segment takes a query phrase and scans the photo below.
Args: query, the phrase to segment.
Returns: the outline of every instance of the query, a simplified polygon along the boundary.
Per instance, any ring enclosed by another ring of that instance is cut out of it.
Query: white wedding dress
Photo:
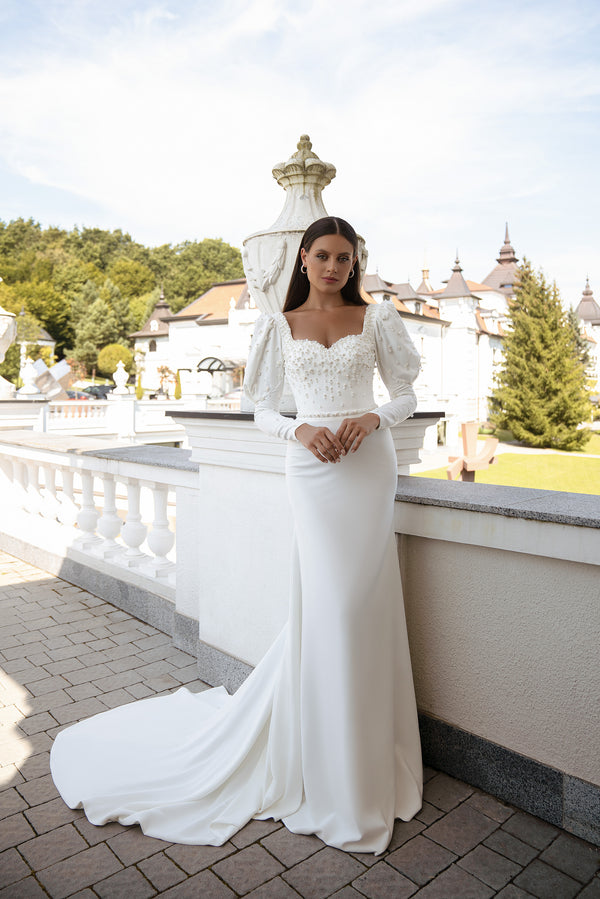
[[[381,853],[390,841],[395,817],[408,820],[421,808],[422,772],[418,726],[393,525],[396,461],[389,426],[413,413],[416,403],[411,385],[418,371],[419,357],[394,306],[386,302],[367,307],[362,333],[344,337],[328,348],[313,340],[294,340],[284,315],[261,316],[256,326],[246,372],[245,390],[256,403],[255,422],[268,433],[288,440],[286,475],[295,527],[288,622],[261,662],[232,697],[221,687],[194,694],[183,688],[169,696],[148,699],[107,711],[60,732],[51,751],[51,771],[58,789],[69,807],[83,807],[91,823],[139,823],[147,835],[180,843],[220,845],[252,818],[280,818],[292,832],[318,834],[326,843],[344,850]],[[324,423],[334,432],[343,417],[376,410],[381,424],[356,451],[334,464],[320,462],[295,439],[298,422]],[[278,414],[285,374],[299,406],[296,421]],[[375,363],[391,395],[390,403],[374,408],[373,373]]]

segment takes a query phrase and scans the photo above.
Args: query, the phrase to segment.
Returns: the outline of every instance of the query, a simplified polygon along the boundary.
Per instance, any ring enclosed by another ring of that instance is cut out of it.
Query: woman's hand
[[[339,427],[336,435],[342,446],[344,456],[349,452],[355,453],[360,446],[364,438],[370,434],[379,427],[380,421],[379,416],[375,413],[367,413],[363,415],[355,418],[348,418],[343,420]]]
[[[327,427],[315,427],[308,424],[302,424],[296,429],[295,434],[299,441],[322,462],[336,462],[340,461],[340,457],[343,453],[343,448],[342,444],[336,435]]]

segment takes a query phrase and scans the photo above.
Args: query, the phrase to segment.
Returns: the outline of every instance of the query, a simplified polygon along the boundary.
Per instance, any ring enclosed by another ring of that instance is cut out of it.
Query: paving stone
[[[210,871],[202,871],[194,876],[185,880],[185,881],[161,894],[166,899],[234,899],[235,895],[231,890]]]
[[[124,832],[108,839],[107,844],[125,866],[133,864],[140,860],[148,857],[170,846],[170,843],[144,835],[138,825],[127,828]]]
[[[87,848],[87,844],[75,828],[70,824],[55,829],[41,836],[19,845],[19,850],[34,871],[39,871],[57,862],[79,853]]]
[[[417,820],[422,822],[426,826],[431,824],[443,816],[444,812],[428,802],[424,802],[422,808],[415,816]]]
[[[485,883],[497,890],[502,888],[522,870],[521,866],[484,846],[480,845],[456,863],[477,877]]]
[[[150,696],[154,695],[154,691],[145,684],[139,683],[141,684],[134,684],[126,688],[126,692],[128,692],[136,699],[146,698]]]
[[[250,845],[229,858],[222,860],[213,865],[213,871],[236,892],[243,894],[271,879],[285,870],[283,865],[270,855],[261,845]]]
[[[38,879],[54,899],[62,899],[76,891],[101,881],[122,868],[121,864],[104,843],[86,850],[70,858],[55,864],[37,873]]]
[[[498,824],[467,805],[463,805],[454,809],[443,818],[436,822],[427,829],[426,836],[449,849],[459,855],[464,855],[487,837],[497,828]]]
[[[51,727],[56,726],[57,723],[53,716],[47,712],[42,712],[25,719],[20,722],[19,726],[22,731],[28,735],[47,730]]]
[[[413,838],[425,829],[425,825],[414,818],[412,821],[408,822],[397,820],[395,822],[391,840],[387,848],[388,852],[392,852],[399,847]]]
[[[363,899],[364,894],[360,893],[351,886],[347,886],[331,895],[331,899]]]
[[[59,795],[50,774],[46,774],[41,777],[28,781],[17,788],[29,806],[33,807],[54,799]]]
[[[261,844],[284,865],[288,868],[300,862],[324,847],[324,842],[314,835],[293,834],[286,827],[282,827],[261,840]]]
[[[93,715],[106,710],[106,707],[97,698],[90,698],[59,707],[53,710],[53,715],[60,724],[68,724]]]
[[[578,894],[578,899],[600,899],[600,878],[595,878],[591,883]]]
[[[181,684],[189,684],[198,682],[198,668],[197,663],[193,662],[187,666],[180,668],[176,668],[171,672],[171,676]],[[207,685],[202,684],[203,689],[209,688]]]
[[[170,645],[172,642],[172,638],[165,634],[161,633],[157,633],[152,636],[137,640],[135,644],[139,650],[143,651],[146,650],[161,646]]]
[[[539,860],[535,859],[514,880],[515,885],[530,893],[538,899],[572,899],[581,889],[581,884],[572,878]]]
[[[23,760],[23,755],[25,752],[25,757],[30,757],[36,754],[50,749],[52,742],[45,732],[27,735],[19,731],[17,726],[7,743],[2,745],[1,751],[5,761],[18,763]]]
[[[51,710],[54,716],[54,710],[59,706],[68,704],[72,702],[72,698],[63,690],[53,693],[47,694],[43,696],[32,698],[27,702],[27,712],[32,715],[46,711]]]
[[[504,804],[492,796],[477,791],[467,799],[466,804],[476,809],[499,823],[503,823],[515,813],[515,809]]]
[[[68,687],[66,691],[69,697],[71,697],[73,701],[79,701],[90,698],[97,697],[102,694],[102,689],[98,687],[90,681],[89,683],[85,683],[74,686]]]
[[[494,891],[467,872],[456,866],[452,866],[440,874],[430,883],[418,892],[419,899],[488,899],[494,895]]]
[[[133,867],[129,867],[112,875],[99,883],[94,883],[94,891],[103,899],[147,899],[156,895],[156,891],[140,871]]]
[[[346,885],[364,873],[364,867],[355,859],[340,850],[330,847],[326,847],[284,873],[282,877],[287,882],[305,899],[323,899],[335,891]]]
[[[24,779],[17,767],[13,763],[0,768],[0,792],[14,785],[15,786],[24,781]],[[2,801],[2,797],[0,795],[0,802]]]
[[[28,810],[25,814],[37,834],[43,834],[64,824],[70,823],[84,814],[81,810],[75,810],[71,809],[63,802],[62,797],[51,801]]]
[[[49,763],[50,753],[47,751],[35,755],[28,758],[18,766],[21,773],[28,781],[45,775],[49,773]]]
[[[101,700],[104,705],[111,709],[134,701],[132,696],[124,689],[118,689],[106,693],[102,693]]]
[[[103,825],[93,825],[84,815],[73,822],[75,826],[90,846],[106,841],[119,833],[124,832],[127,828],[117,822],[113,822]]]
[[[164,692],[170,691],[174,688],[180,688],[181,684],[168,674],[167,674],[156,677],[149,678],[144,681],[150,688],[157,692],[166,691]]]
[[[193,875],[206,868],[223,858],[232,854],[236,850],[232,843],[228,842],[219,847],[207,846],[196,846],[179,844],[171,845],[164,853],[170,858],[189,875]]]
[[[157,890],[162,891],[186,879],[186,874],[176,865],[162,852],[160,852],[138,863],[138,867]]]
[[[42,889],[33,876],[31,876],[10,885],[0,890],[0,899],[47,899],[47,893]]]
[[[257,841],[276,830],[282,827],[281,822],[276,822],[272,819],[263,820],[251,819],[244,827],[231,837],[231,841],[237,848],[241,849]]]
[[[123,688],[142,681],[144,679],[138,670],[131,670],[122,672],[117,674],[113,673],[108,677],[104,677],[99,679],[94,679],[94,684],[104,692],[108,692]]]
[[[298,893],[286,884],[279,876],[258,887],[250,893],[246,894],[245,899],[298,899]],[[357,893],[355,895],[361,899],[361,895]]]
[[[557,828],[550,824],[524,812],[517,812],[503,825],[502,829],[540,850],[546,848],[553,839],[558,835],[559,831]]]
[[[424,885],[442,870],[450,865],[456,858],[455,854],[423,836],[418,835],[386,857],[386,861],[419,885]]]
[[[107,661],[107,666],[116,674],[138,668],[144,667],[145,663],[137,656],[129,655]]]
[[[15,788],[10,788],[3,791],[0,795],[0,819],[5,819],[27,808],[28,804],[25,800]]]
[[[69,672],[68,678],[69,682],[73,685],[91,681],[96,681],[102,678],[113,675],[113,673],[106,664],[99,664]]]
[[[31,873],[29,867],[14,848],[10,848],[0,854],[0,885],[5,886],[12,884],[27,877]]]
[[[66,636],[54,636],[56,637],[47,638],[43,641],[45,646],[46,650],[51,650],[58,649],[70,645],[70,639]],[[53,662],[49,664],[57,664]]]
[[[512,884],[510,884],[496,894],[496,899],[531,899],[531,894],[520,889]]]
[[[540,855],[540,859],[559,869],[573,878],[583,883],[587,883],[600,868],[600,850],[570,835],[560,834],[554,842]]]
[[[440,773],[431,778],[424,786],[424,799],[438,808],[444,811],[448,811],[454,808],[466,799],[474,792],[474,788],[445,774]]]
[[[0,823],[0,851],[11,848],[28,839],[35,836],[35,833],[27,820],[22,813],[18,813],[2,820]]]
[[[392,896],[396,899],[405,899],[416,892],[417,886],[384,861],[380,861],[353,882],[353,886],[370,899],[387,899]]]

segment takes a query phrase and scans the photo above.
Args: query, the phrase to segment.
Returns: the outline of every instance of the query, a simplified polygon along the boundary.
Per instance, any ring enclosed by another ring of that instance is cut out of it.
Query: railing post
[[[167,577],[175,568],[175,564],[165,557],[174,545],[175,537],[174,533],[170,530],[167,515],[168,487],[162,484],[150,483],[154,504],[154,519],[147,540],[147,544],[155,558],[150,559],[145,567],[156,577]]]
[[[116,511],[115,495],[116,491],[116,485],[113,476],[109,474],[103,474],[102,478],[104,499],[102,513],[97,525],[97,529],[104,539],[103,543],[97,547],[97,554],[104,558],[109,558],[122,552],[122,546],[116,542],[116,538],[119,534],[122,522]]]
[[[127,486],[127,514],[126,521],[121,531],[121,537],[128,548],[119,561],[129,566],[136,566],[147,557],[140,548],[146,536],[147,528],[142,522],[140,511],[140,493],[141,487],[140,482],[133,478],[127,478],[126,482]]]
[[[44,483],[44,487],[41,492],[40,514],[46,519],[53,521],[58,518],[58,501],[56,493],[56,469],[51,465],[43,465],[41,468],[43,473]]]
[[[67,527],[74,527],[78,513],[78,508],[75,502],[74,495],[74,474],[71,468],[65,467],[61,467],[62,492],[60,498],[58,516],[59,521]]]
[[[82,503],[81,508],[77,516],[77,524],[81,532],[81,536],[77,538],[76,543],[81,549],[88,549],[94,547],[100,543],[100,539],[95,533],[98,514],[94,504],[93,487],[93,473],[86,471],[81,471],[82,491]]]
[[[39,514],[41,505],[41,498],[39,480],[39,468],[37,463],[28,460],[25,464],[27,472],[27,480],[25,506],[26,511],[33,515]]]

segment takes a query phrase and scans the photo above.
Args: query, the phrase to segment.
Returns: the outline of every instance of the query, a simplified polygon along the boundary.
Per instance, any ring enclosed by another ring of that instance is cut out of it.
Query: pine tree
[[[533,447],[548,447],[565,450],[579,449],[586,443],[588,432],[578,427],[589,415],[590,404],[585,384],[585,371],[572,328],[569,324],[556,286],[547,284],[542,273],[536,273],[525,258],[522,263],[515,299],[510,308],[510,325],[504,341],[504,363],[491,398],[492,421],[501,427],[510,428],[517,440]]]

